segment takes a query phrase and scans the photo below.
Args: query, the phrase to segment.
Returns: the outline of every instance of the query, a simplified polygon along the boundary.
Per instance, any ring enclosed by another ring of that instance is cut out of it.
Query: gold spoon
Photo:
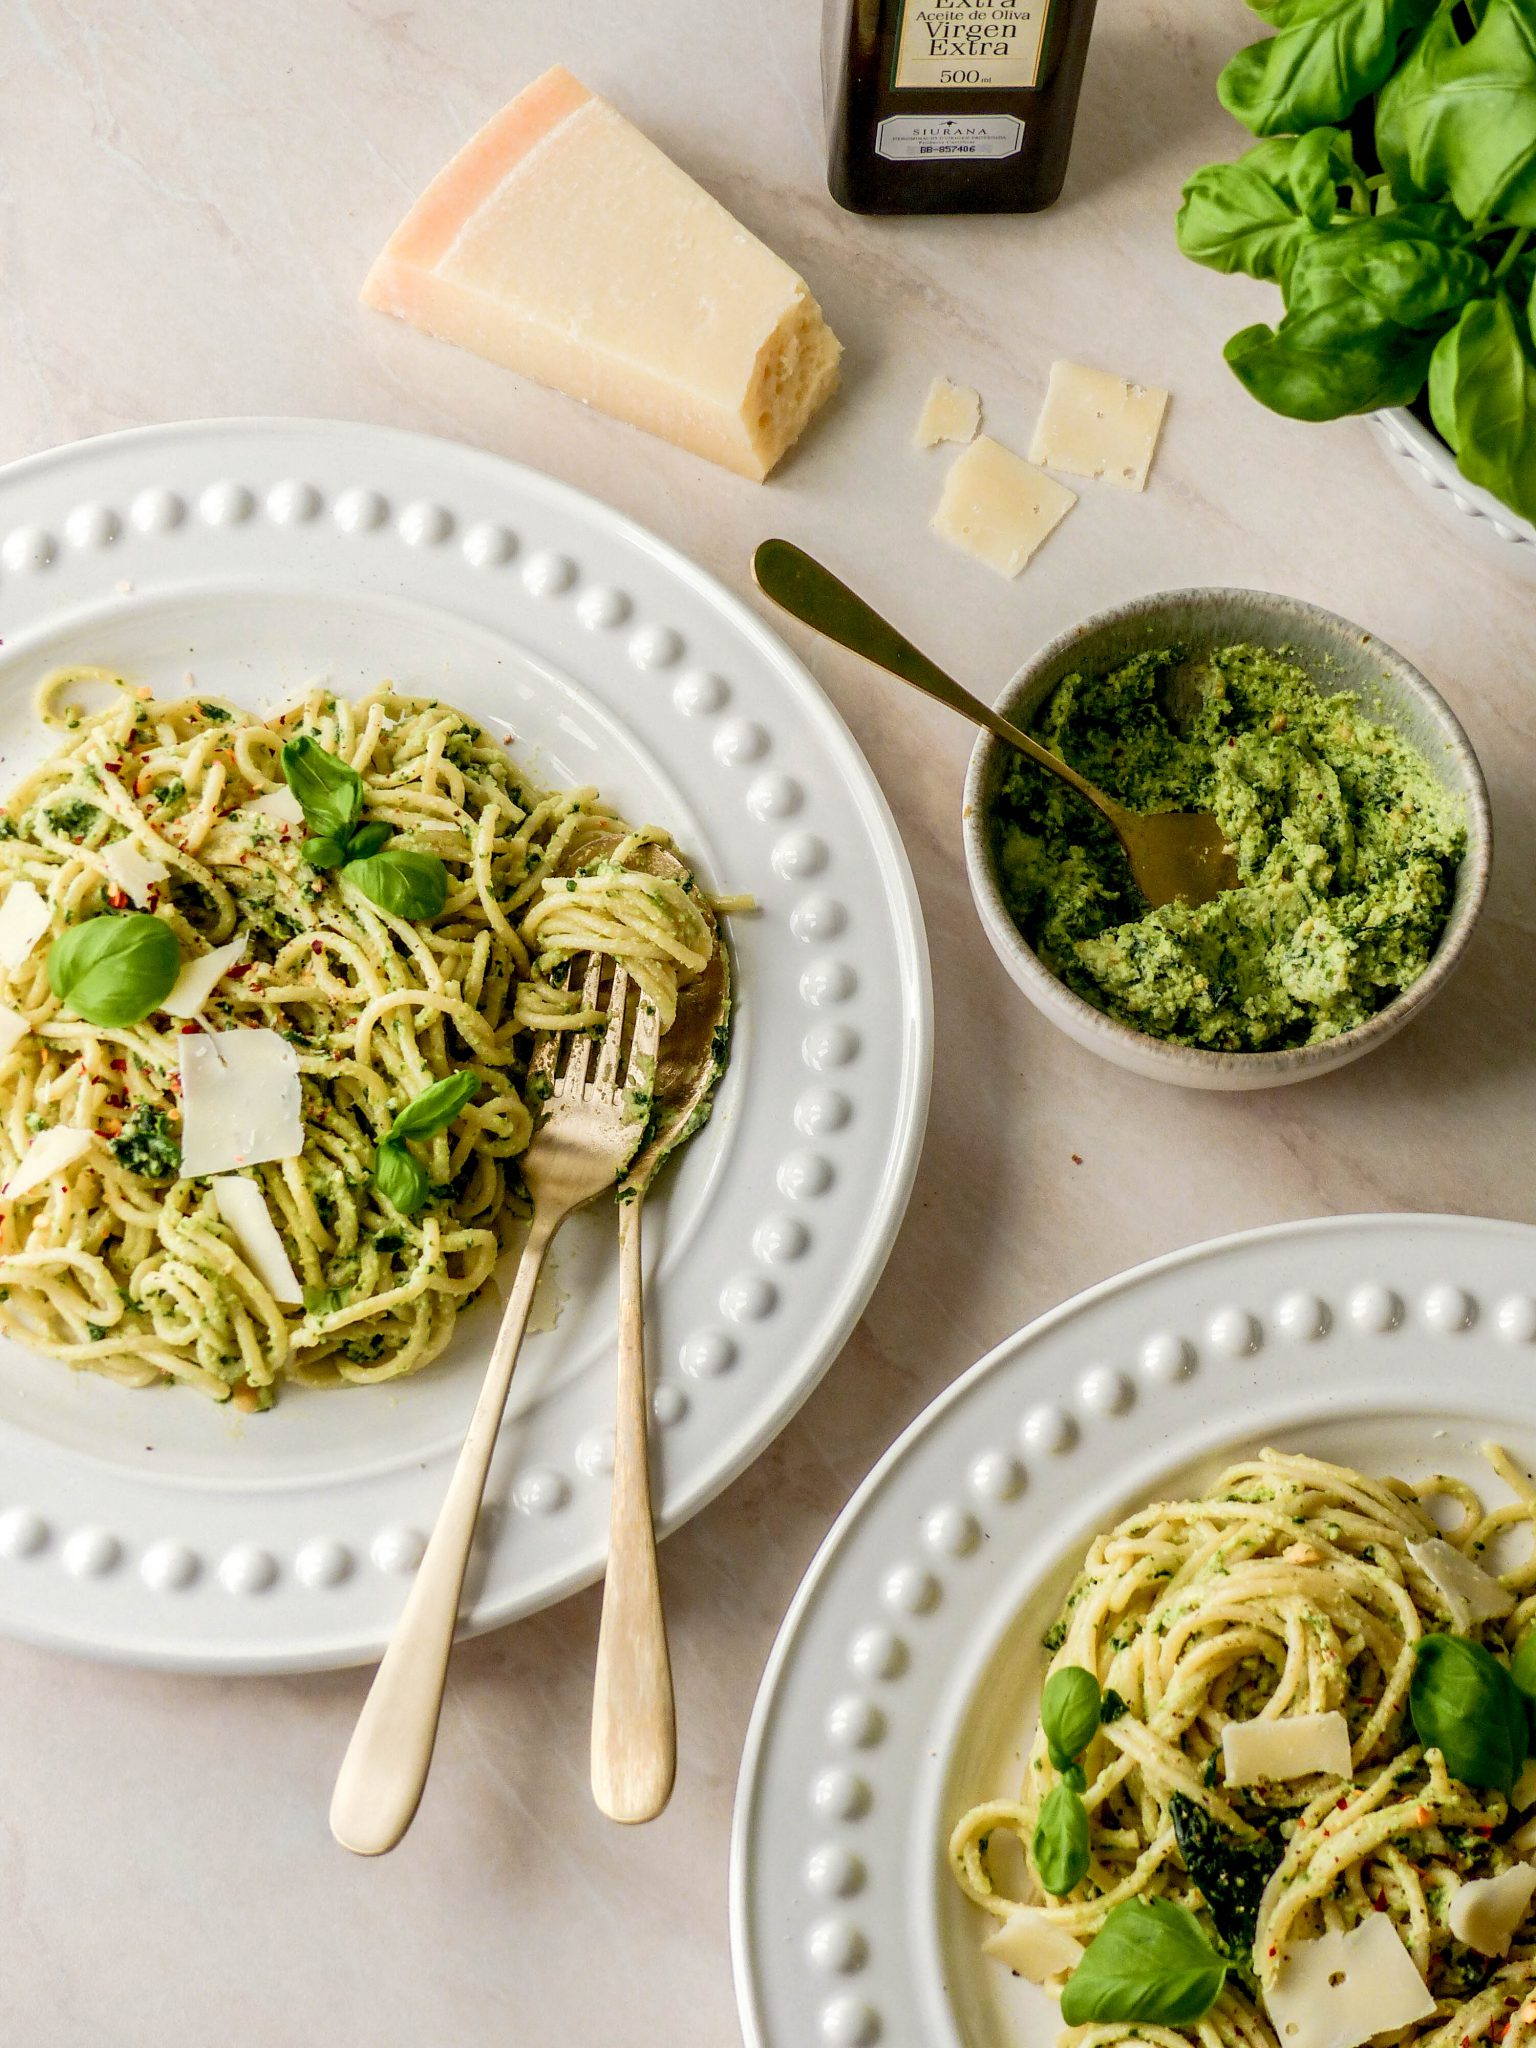
[[[1068,784],[1104,816],[1126,854],[1134,880],[1153,908],[1177,900],[1196,906],[1239,884],[1235,857],[1215,816],[1197,812],[1138,813],[1114,801],[1029,735],[957,684],[820,563],[786,540],[770,539],[760,544],[753,557],[753,574],[763,593],[805,624],[980,725]]]
[[[633,1824],[654,1818],[665,1807],[673,1785],[676,1755],[675,1709],[651,1504],[640,1228],[642,1202],[659,1167],[702,1121],[720,1069],[719,1038],[730,1008],[728,958],[718,935],[707,966],[680,989],[676,1018],[657,1046],[652,1135],[630,1166],[619,1190],[619,1250],[618,1394],[609,1544],[594,1686],[590,1771],[594,1801],[609,1819]],[[664,847],[639,847],[625,865],[684,881],[688,870]],[[611,849],[586,840],[579,849],[582,860]]]

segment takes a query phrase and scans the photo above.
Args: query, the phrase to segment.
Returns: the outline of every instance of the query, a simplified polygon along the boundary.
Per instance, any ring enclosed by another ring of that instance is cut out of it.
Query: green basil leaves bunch
[[[1080,1760],[1101,1725],[1105,1698],[1093,1674],[1079,1666],[1064,1666],[1050,1674],[1043,1691],[1040,1720],[1052,1766],[1062,1775],[1043,1801],[1031,1842],[1031,1859],[1042,1888],[1055,1897],[1067,1894],[1085,1877],[1090,1861],[1089,1816],[1082,1796],[1086,1782]]]
[[[1465,1638],[1435,1633],[1418,1641],[1409,1694],[1410,1716],[1421,1744],[1440,1750],[1450,1774],[1469,1786],[1509,1793],[1530,1749],[1526,1699],[1510,1670],[1483,1647]],[[1532,1659],[1528,1654],[1522,1667],[1527,1677]],[[1530,1637],[1520,1650],[1528,1651]]]
[[[1244,273],[1279,284],[1286,308],[1278,324],[1247,327],[1228,341],[1225,358],[1251,394],[1278,413],[1311,421],[1423,403],[1466,476],[1536,520],[1536,53],[1536,18],[1525,0],[1248,0],[1276,33],[1234,56],[1217,83],[1223,105],[1263,140],[1238,161],[1199,169],[1185,186],[1176,229],[1183,253],[1216,270]]]
[[[401,1214],[415,1214],[431,1196],[431,1183],[424,1168],[407,1147],[410,1140],[425,1140],[445,1130],[474,1096],[480,1085],[478,1077],[469,1071],[443,1077],[415,1098],[396,1118],[377,1149],[372,1184]]]
[[[168,922],[147,913],[101,914],[69,927],[51,944],[46,962],[51,991],[68,1010],[100,1028],[110,1029],[134,1026],[160,1006],[177,980],[183,963],[175,934]]]
[[[339,869],[380,908],[403,919],[427,921],[441,914],[447,895],[447,870],[435,854],[389,845],[392,829],[381,821],[361,822],[366,788],[356,770],[305,735],[285,743],[280,757],[283,773],[304,814],[307,834],[302,847],[304,858],[317,869]]]
[[[1128,1900],[1112,1908],[1063,1989],[1060,2017],[1069,2027],[1105,2021],[1135,2021],[1178,2027],[1200,2019],[1220,1997],[1228,1968],[1191,1912],[1172,1900],[1154,1897]]]

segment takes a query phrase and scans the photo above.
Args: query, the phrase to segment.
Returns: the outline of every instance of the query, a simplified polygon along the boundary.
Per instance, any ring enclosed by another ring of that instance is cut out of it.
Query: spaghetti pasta
[[[1085,2048],[1135,2042],[1222,2048],[1283,2048],[1266,2000],[1300,1944],[1385,1912],[1434,2002],[1434,2013],[1391,2039],[1446,2048],[1489,2041],[1520,2048],[1536,2043],[1536,1915],[1527,1914],[1504,1953],[1484,1954],[1455,1938],[1448,1909],[1460,1888],[1506,1871],[1531,1853],[1536,1830],[1519,1808],[1536,1794],[1527,1771],[1510,1792],[1460,1783],[1439,1751],[1418,1739],[1408,1708],[1421,1643],[1460,1634],[1503,1659],[1536,1618],[1536,1561],[1528,1555],[1501,1575],[1503,1616],[1469,1623],[1425,1561],[1444,1540],[1470,1564],[1533,1515],[1533,1486],[1500,1448],[1486,1453],[1517,1498],[1488,1512],[1464,1482],[1440,1477],[1417,1489],[1305,1456],[1268,1451],[1227,1469],[1204,1496],[1149,1505],[1094,1541],[1048,1642],[1052,1672],[1076,1665],[1092,1674],[1112,1704],[1080,1760],[1090,1842],[1086,1874],[1060,1897],[1043,1888],[1032,1844],[1061,1759],[1037,1730],[1018,1797],[983,1803],[959,1819],[948,1844],[951,1870],[969,1898],[1000,1921],[1033,1906],[1050,1927],[1089,1943],[1124,1901],[1167,1898],[1191,1909],[1230,1968],[1220,1996],[1193,2025],[1167,2026],[1111,2018],[1071,2036]],[[1339,1714],[1348,1725],[1349,1779],[1313,1774],[1234,1785],[1226,1772],[1222,1735],[1234,1723]],[[1006,1890],[999,1844],[1011,1834],[1024,1846],[1025,1885]],[[1237,1899],[1248,1882],[1240,1940],[1217,1908],[1225,1872]],[[1458,1517],[1447,1539],[1430,1512],[1431,1501]]]
[[[352,704],[319,687],[267,719],[207,697],[160,702],[106,670],[74,666],[44,679],[38,708],[61,744],[11,795],[0,818],[0,893],[29,882],[47,903],[52,940],[80,920],[129,906],[122,883],[153,874],[138,904],[171,927],[185,964],[243,938],[244,948],[190,1022],[155,1011],[133,1026],[102,1028],[71,1012],[50,987],[47,943],[33,946],[0,985],[16,1041],[0,1055],[0,1188],[42,1131],[61,1124],[90,1135],[83,1156],[0,1205],[0,1326],[31,1348],[135,1386],[170,1380],[263,1407],[284,1380],[315,1386],[385,1380],[418,1371],[440,1353],[525,1209],[516,1162],[533,1128],[526,1071],[530,1031],[590,1029],[602,1021],[564,981],[572,955],[595,950],[620,962],[669,1023],[680,984],[704,966],[717,939],[692,885],[630,870],[634,850],[665,835],[624,825],[590,788],[539,792],[499,743],[453,707],[382,688]],[[304,1293],[304,1308],[279,1303],[221,1217],[207,1178],[180,1177],[179,1034],[258,1027],[278,1032],[297,1052],[304,1141],[300,1156],[250,1166]],[[436,857],[447,873],[442,912],[423,920],[382,909],[343,867],[311,867],[281,762],[284,744],[304,735],[356,773],[375,840]],[[375,1156],[398,1111],[438,1081],[464,1071],[479,1083],[469,1106],[422,1142],[432,1199],[415,1214],[398,1213],[372,1183]],[[85,710],[75,701],[84,687],[108,691],[106,709]]]

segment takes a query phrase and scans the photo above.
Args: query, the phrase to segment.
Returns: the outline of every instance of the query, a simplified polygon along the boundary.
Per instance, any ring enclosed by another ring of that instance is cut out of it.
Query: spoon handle
[[[1032,737],[963,688],[819,562],[788,541],[774,537],[759,544],[753,558],[753,575],[763,593],[801,622],[986,729],[1064,781],[1113,820],[1121,809]]]
[[[644,1344],[640,1214],[642,1194],[638,1191],[619,1207],[620,1254],[617,1411],[609,1545],[595,1674],[590,1767],[594,1801],[609,1819],[627,1823],[647,1822],[662,1811],[672,1791],[676,1759],[675,1709],[649,1484],[649,1413]]]

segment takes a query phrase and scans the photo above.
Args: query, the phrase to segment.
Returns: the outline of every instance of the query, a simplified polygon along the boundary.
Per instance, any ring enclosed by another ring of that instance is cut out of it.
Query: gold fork
[[[590,1080],[594,1043],[587,1033],[577,1034],[562,1068],[561,1054],[571,1034],[539,1033],[529,1071],[550,1086],[546,1107],[521,1164],[533,1208],[529,1230],[478,1401],[440,1513],[403,1612],[376,1674],[339,1772],[330,1809],[330,1827],[339,1844],[360,1855],[380,1855],[400,1841],[415,1815],[430,1767],[460,1600],[480,1505],[539,1271],[555,1233],[572,1212],[614,1185],[640,1145],[647,1118],[634,1104],[646,1100],[660,1033],[656,1005],[638,992],[624,1078],[620,1080],[630,979],[621,965],[614,972],[605,1031]],[[583,1006],[597,1007],[604,971],[603,956],[592,955],[583,982]]]

